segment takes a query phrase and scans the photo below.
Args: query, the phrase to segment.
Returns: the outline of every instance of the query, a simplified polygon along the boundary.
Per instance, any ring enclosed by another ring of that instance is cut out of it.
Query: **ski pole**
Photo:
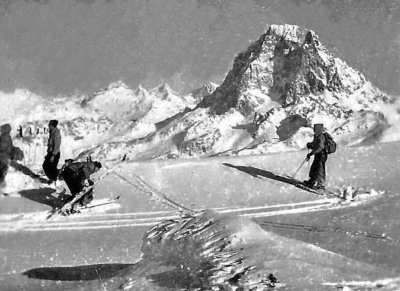
[[[39,135],[39,128],[36,129],[36,134],[34,139],[35,141],[34,156],[33,160],[33,164],[36,164],[36,159],[37,149],[39,144],[37,140],[37,138]]]
[[[32,129],[33,128],[29,127],[29,133],[30,137],[29,135],[27,142],[28,140],[28,165],[32,165],[30,164],[31,162],[31,150],[32,134]]]
[[[298,169],[296,171],[291,178],[291,179],[295,179],[294,178],[298,172],[304,164],[308,159],[306,158],[300,165]]]
[[[25,165],[25,158],[26,154],[25,156],[24,146],[23,133],[23,129],[21,125],[20,125],[18,130],[21,143],[21,149],[23,153],[23,161],[22,159],[23,165]]]

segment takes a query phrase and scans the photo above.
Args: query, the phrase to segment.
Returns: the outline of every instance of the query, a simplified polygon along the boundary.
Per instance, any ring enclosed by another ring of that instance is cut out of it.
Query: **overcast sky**
[[[197,88],[207,81],[221,83],[232,64],[235,56],[263,33],[268,24],[295,24],[315,31],[324,45],[332,52],[363,73],[379,88],[389,93],[400,95],[400,0],[339,0],[174,0],[17,0],[0,0],[0,91],[9,92],[17,88],[25,88],[37,94],[55,96],[60,94],[67,95],[77,93],[90,94],[114,81],[121,80],[134,89],[139,83],[149,89],[164,81],[168,82],[174,90],[187,91]]]

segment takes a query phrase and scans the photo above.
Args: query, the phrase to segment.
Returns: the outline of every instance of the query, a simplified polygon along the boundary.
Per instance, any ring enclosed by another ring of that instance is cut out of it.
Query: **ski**
[[[116,196],[118,197],[111,198],[104,202],[96,203],[91,203],[86,206],[82,207],[77,208],[79,209],[89,209],[101,206],[107,205],[113,203],[114,203],[120,199],[120,196]]]
[[[338,198],[345,201],[345,198],[338,192],[334,192],[330,190],[326,189],[316,189],[306,186],[303,182],[298,180],[294,178],[294,175],[290,176],[286,174],[277,174],[270,171],[260,169],[252,167],[242,166],[237,166],[227,163],[223,163],[225,166],[237,169],[237,170],[242,171],[255,177],[260,179],[263,177],[274,180],[284,183],[292,185],[298,188],[311,193],[318,195],[325,196],[331,198]]]
[[[60,208],[58,212],[59,213],[67,213],[69,209],[73,206],[73,204],[81,198],[91,190],[94,188],[95,184],[94,184],[90,186],[85,188],[80,192],[76,195],[75,196],[72,200],[65,203]]]
[[[108,205],[117,202],[120,198],[120,196],[116,196],[118,197],[111,198],[106,201],[98,203],[93,203],[93,202],[85,206],[78,206],[75,210],[76,212],[68,214],[67,215],[79,214],[80,213],[83,211],[90,209],[92,209],[98,207]]]
[[[344,200],[344,198],[338,193],[331,191],[327,189],[317,189],[306,186],[303,182],[293,178],[288,175],[283,175],[286,177],[289,179],[290,179],[291,183],[290,184],[294,185],[296,187],[309,192],[312,193],[323,196],[326,196],[330,198],[339,198],[342,200]]]
[[[64,213],[78,200],[82,197],[92,189],[106,177],[117,169],[126,159],[126,154],[125,154],[120,162],[113,166],[113,167],[106,169],[106,171],[95,181],[93,185],[86,187],[73,198],[72,200],[65,203],[61,206],[56,208],[51,211],[50,212],[46,219],[50,219],[52,216],[57,214]]]

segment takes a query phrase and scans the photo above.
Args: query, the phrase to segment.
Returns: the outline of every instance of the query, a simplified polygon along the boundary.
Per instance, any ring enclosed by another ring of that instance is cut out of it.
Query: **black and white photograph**
[[[153,291],[271,291],[275,290],[348,291],[397,291],[400,286],[400,0],[0,0],[0,291],[111,290]]]

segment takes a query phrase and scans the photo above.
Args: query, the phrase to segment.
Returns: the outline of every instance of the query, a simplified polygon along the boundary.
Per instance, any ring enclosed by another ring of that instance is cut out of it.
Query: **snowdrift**
[[[142,256],[137,262],[128,264],[100,264],[89,266],[59,267],[47,267],[25,270],[22,275],[8,275],[8,280],[18,280],[19,287],[28,283],[30,287],[39,290],[57,287],[57,290],[222,290],[284,290],[292,288],[303,290],[329,290],[334,286],[355,286],[362,283],[383,288],[379,290],[395,290],[399,287],[397,279],[382,279],[382,271],[370,265],[353,260],[302,242],[282,237],[273,233],[264,231],[252,221],[235,216],[219,215],[212,211],[206,210],[199,213],[161,222],[150,229],[144,234],[141,248]]]

